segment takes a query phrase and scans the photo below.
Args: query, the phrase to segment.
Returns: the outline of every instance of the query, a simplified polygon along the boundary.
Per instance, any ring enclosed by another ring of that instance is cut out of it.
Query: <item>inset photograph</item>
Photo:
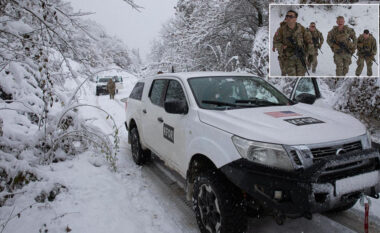
[[[270,59],[269,76],[272,77],[295,76],[332,77],[362,77],[379,76],[379,67],[378,63],[379,59],[378,51],[379,35],[379,8],[378,4],[307,4],[288,5],[280,4],[271,4],[269,14]]]

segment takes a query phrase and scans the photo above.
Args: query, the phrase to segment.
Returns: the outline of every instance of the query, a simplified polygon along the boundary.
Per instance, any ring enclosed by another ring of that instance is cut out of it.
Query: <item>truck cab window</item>
[[[165,101],[186,101],[185,95],[181,85],[178,81],[174,80],[170,80],[167,91]]]
[[[154,104],[162,107],[163,105],[163,98],[164,92],[166,88],[168,80],[165,80],[161,79],[159,80],[154,80],[152,85],[149,97],[152,103]]]
[[[133,89],[129,97],[130,98],[138,100],[141,100],[143,92],[144,87],[144,83],[142,82],[138,82]]]
[[[299,96],[301,94],[305,93],[310,94],[314,96],[317,96],[316,93],[314,86],[314,85],[311,78],[301,78],[299,82],[297,88],[296,86],[296,90],[295,97]]]

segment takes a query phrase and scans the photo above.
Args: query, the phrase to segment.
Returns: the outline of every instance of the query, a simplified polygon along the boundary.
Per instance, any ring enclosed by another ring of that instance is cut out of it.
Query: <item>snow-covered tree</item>
[[[153,56],[151,59],[155,62],[172,62],[179,65],[178,70],[235,70],[243,68],[250,68],[252,55],[252,45],[254,41],[256,32],[262,27],[268,24],[266,5],[266,1],[248,0],[240,0],[226,1],[214,0],[210,1],[200,0],[193,1],[185,0],[180,0],[177,4],[175,17],[162,27],[160,44],[154,47],[154,51],[160,51],[161,57]],[[152,51],[152,55],[158,53]]]
[[[27,183],[39,179],[36,170],[36,165],[60,161],[69,158],[84,150],[91,148],[98,148],[106,153],[110,162],[114,161],[112,137],[117,147],[117,128],[111,137],[103,134],[77,114],[78,110],[82,105],[78,103],[78,91],[83,83],[83,76],[90,78],[99,71],[111,66],[117,66],[125,69],[129,67],[131,63],[127,47],[118,39],[105,34],[101,28],[93,22],[80,19],[87,13],[75,12],[69,4],[61,0],[41,0],[37,1],[23,0],[0,0],[0,7],[0,184],[0,208],[8,196],[2,194],[9,194],[20,188]],[[74,91],[68,88],[65,84],[69,79],[79,87]],[[134,7],[137,7],[132,0],[124,0]],[[81,147],[73,145],[74,141],[81,142]]]

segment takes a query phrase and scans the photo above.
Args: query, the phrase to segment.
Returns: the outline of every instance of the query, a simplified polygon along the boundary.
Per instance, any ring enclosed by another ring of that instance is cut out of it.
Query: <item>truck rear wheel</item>
[[[247,220],[244,206],[242,202],[243,198],[241,192],[231,184],[217,171],[209,171],[199,175],[194,182],[193,203],[193,207],[196,215],[196,219],[201,233],[223,233],[234,232],[238,233],[245,232],[247,227]]]
[[[130,130],[131,142],[132,157],[134,161],[137,165],[141,165],[145,164],[147,160],[148,160],[150,155],[150,151],[148,150],[143,150],[140,143],[138,131],[136,127]]]

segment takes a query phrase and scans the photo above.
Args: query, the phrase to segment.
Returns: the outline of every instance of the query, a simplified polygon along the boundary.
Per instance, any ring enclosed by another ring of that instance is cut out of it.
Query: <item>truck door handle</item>
[[[158,117],[157,120],[161,123],[163,123],[163,121],[162,117]]]
[[[143,109],[142,111],[145,115],[147,113],[146,109]]]

